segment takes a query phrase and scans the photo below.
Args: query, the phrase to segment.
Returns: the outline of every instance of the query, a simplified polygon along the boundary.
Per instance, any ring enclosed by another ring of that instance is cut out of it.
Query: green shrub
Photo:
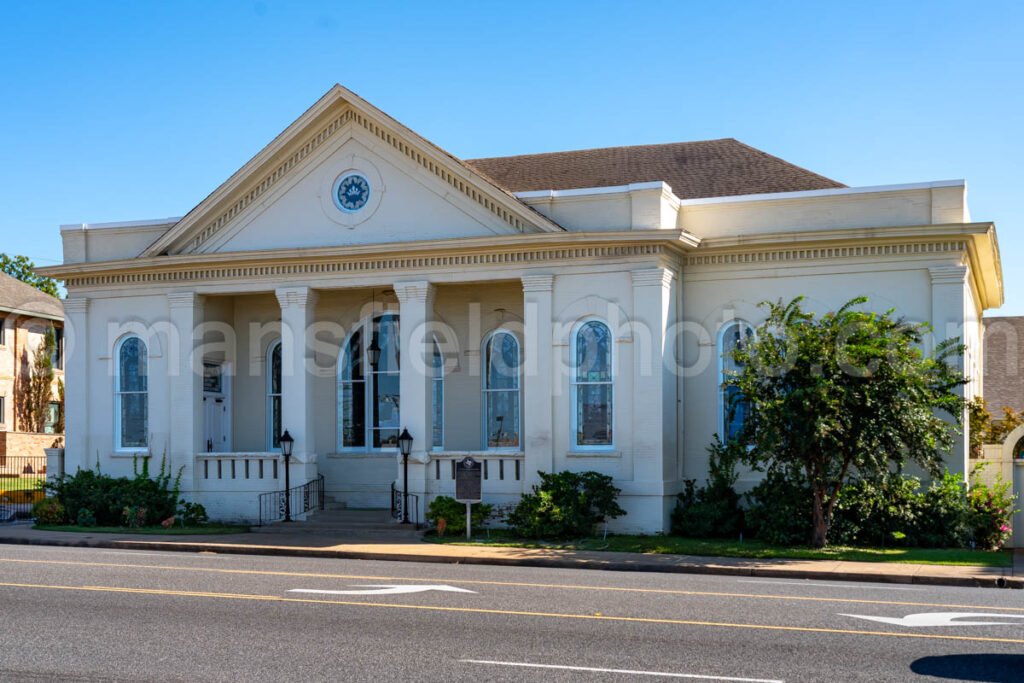
[[[97,526],[97,519],[95,515],[92,511],[85,508],[83,508],[78,511],[76,518],[76,524],[81,527],[93,527]]]
[[[695,480],[685,480],[683,492],[679,494],[676,506],[671,517],[671,530],[674,535],[695,538],[721,538],[734,537],[744,530],[744,514],[739,505],[740,497],[736,492],[734,486],[738,476],[736,469],[742,447],[735,442],[724,445],[716,434],[714,442],[709,448],[709,479],[705,486],[697,488]]]
[[[914,544],[926,547],[964,547],[969,545],[971,533],[970,525],[971,517],[966,488],[963,479],[960,475],[954,475],[946,471],[942,478],[936,480],[922,493],[920,511],[915,527],[912,532]]]
[[[175,514],[181,474],[180,469],[177,478],[172,478],[165,458],[161,459],[160,471],[154,479],[149,477],[148,458],[142,458],[141,468],[137,468],[133,478],[121,477],[116,478],[103,474],[98,470],[80,470],[73,475],[65,475],[45,485],[67,510],[88,510],[100,526],[118,526],[126,522],[125,509],[137,510],[144,510],[142,525],[154,525]]]
[[[38,524],[49,525],[54,525],[63,524],[67,519],[67,513],[65,507],[57,500],[53,498],[47,498],[34,503],[32,510],[32,514]]]
[[[453,535],[464,534],[466,530],[466,516],[465,505],[448,496],[438,496],[432,500],[426,513],[426,520],[437,529],[440,520],[444,519],[444,532]],[[471,507],[471,521],[473,528],[477,529],[481,528],[492,513],[493,505],[482,503],[474,503]]]
[[[1010,483],[1002,481],[998,476],[995,483],[991,488],[976,480],[973,483],[968,497],[970,510],[968,523],[975,546],[982,549],[993,550],[1001,549],[1012,534],[1011,521],[1015,511],[1015,497],[1012,493]]]
[[[771,544],[783,545],[806,544],[810,539],[812,528],[812,495],[810,487],[799,473],[779,467],[769,469],[764,479],[746,495],[750,505],[745,517],[748,526],[757,538]]]
[[[192,527],[197,527],[206,524],[209,520],[205,507],[201,504],[187,501],[183,499],[179,502],[181,506],[177,515],[183,526]]]
[[[866,479],[848,484],[841,489],[834,512],[829,537],[829,543],[843,545],[897,546],[915,545],[918,521],[922,511],[923,501],[919,491],[921,484],[917,478],[896,475],[883,478]]]
[[[617,503],[617,498],[621,491],[614,486],[611,477],[595,472],[580,473],[564,471],[557,473],[538,472],[542,484],[533,487],[532,493],[525,494],[509,516],[508,521],[518,534],[528,538],[560,539],[585,537],[592,535],[597,524],[627,514]]]

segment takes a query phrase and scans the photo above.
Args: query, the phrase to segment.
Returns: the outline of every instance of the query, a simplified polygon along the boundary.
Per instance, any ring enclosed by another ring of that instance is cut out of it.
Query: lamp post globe
[[[284,497],[285,509],[284,522],[291,522],[290,499],[290,460],[294,443],[294,439],[286,429],[279,439],[280,446],[284,462],[285,488]]]

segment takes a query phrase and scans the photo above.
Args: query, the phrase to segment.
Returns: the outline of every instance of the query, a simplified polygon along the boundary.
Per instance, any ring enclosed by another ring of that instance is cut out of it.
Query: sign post
[[[482,463],[468,456],[457,463],[455,484],[456,492],[456,501],[466,504],[466,538],[471,539],[471,505],[482,501]]]

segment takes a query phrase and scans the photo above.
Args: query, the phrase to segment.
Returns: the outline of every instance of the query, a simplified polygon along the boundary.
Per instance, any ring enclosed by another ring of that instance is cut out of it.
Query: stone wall
[[[45,434],[10,432],[0,432],[0,474],[13,473],[16,468],[22,468],[28,458],[32,458],[33,469],[44,469],[46,461],[45,448],[52,447],[59,436],[50,434]],[[34,465],[39,462],[38,468]]]

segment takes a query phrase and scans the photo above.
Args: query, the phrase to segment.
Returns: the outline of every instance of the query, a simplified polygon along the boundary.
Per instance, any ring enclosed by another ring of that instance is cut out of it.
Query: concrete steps
[[[255,533],[271,533],[306,534],[365,540],[395,541],[412,540],[419,538],[423,531],[417,530],[411,525],[402,525],[392,519],[389,510],[335,509],[313,512],[308,519],[289,523],[280,522],[254,529]]]

